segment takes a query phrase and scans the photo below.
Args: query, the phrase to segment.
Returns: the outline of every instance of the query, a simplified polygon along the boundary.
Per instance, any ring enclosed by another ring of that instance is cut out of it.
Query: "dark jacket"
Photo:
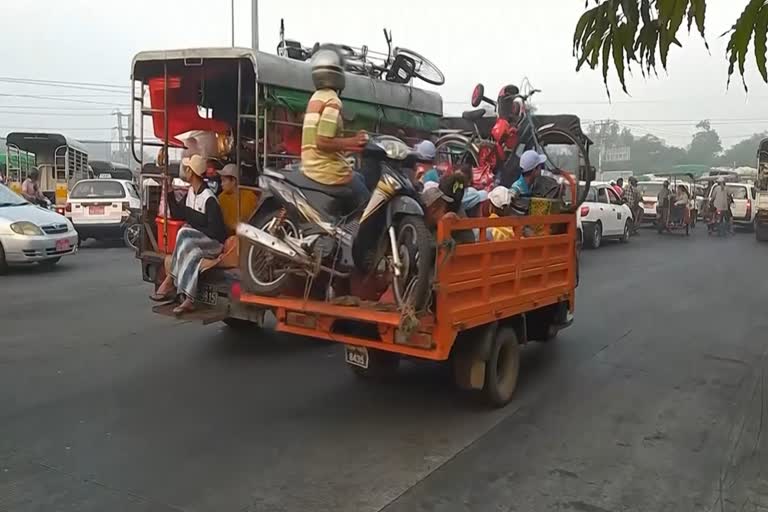
[[[168,194],[169,207],[173,218],[186,221],[192,228],[196,229],[212,239],[223,243],[226,238],[226,229],[218,200],[210,189],[204,183],[197,193],[190,187],[184,202],[177,202],[173,193]]]

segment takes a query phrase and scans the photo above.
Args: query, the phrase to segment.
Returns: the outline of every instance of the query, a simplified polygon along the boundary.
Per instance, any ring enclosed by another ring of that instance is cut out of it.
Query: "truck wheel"
[[[400,362],[400,358],[399,354],[368,348],[368,367],[365,368],[347,363],[347,365],[350,369],[358,378],[365,379],[381,379],[391,376],[397,371]]]
[[[483,393],[485,399],[492,407],[501,407],[505,405],[512,399],[518,380],[520,361],[520,349],[516,332],[513,328],[505,327],[498,330],[491,349],[490,357],[486,364],[485,378]]]

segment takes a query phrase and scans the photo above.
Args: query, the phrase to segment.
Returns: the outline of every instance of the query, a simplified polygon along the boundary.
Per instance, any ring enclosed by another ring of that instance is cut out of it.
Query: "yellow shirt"
[[[247,222],[257,206],[258,200],[258,195],[251,190],[240,190],[240,214],[238,215],[236,197],[234,193],[222,192],[218,197],[225,225],[229,234],[234,233],[238,222]]]
[[[321,184],[330,185],[347,184],[352,178],[352,169],[345,159],[344,153],[320,151],[317,147],[317,137],[335,138],[343,132],[343,122],[341,117],[342,103],[337,93],[330,89],[322,89],[315,92],[309,100],[303,123],[301,161],[304,174],[311,179]]]
[[[489,229],[488,232],[493,241],[510,240],[514,238],[514,231],[512,227],[495,227]],[[498,214],[492,213],[489,216],[489,218],[499,218]]]

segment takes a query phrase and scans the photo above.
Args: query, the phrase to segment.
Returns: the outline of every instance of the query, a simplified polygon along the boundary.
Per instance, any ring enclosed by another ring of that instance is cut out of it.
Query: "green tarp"
[[[372,128],[384,124],[404,128],[408,128],[424,132],[431,132],[439,128],[439,117],[412,111],[345,99],[343,103],[343,115],[345,119],[346,129],[368,129],[372,131],[377,131]],[[304,112],[310,97],[310,93],[291,89],[275,87],[267,87],[265,94],[267,103],[274,106],[281,106],[295,112]]]

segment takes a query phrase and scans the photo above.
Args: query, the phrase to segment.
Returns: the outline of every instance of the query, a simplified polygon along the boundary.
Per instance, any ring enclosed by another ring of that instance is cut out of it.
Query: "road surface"
[[[746,233],[727,240],[708,239],[701,229],[690,239],[657,236],[648,230],[627,246],[613,244],[583,254],[576,323],[551,344],[526,346],[517,398],[503,410],[488,411],[452,388],[450,374],[439,364],[409,364],[397,380],[362,384],[344,367],[340,346],[265,331],[239,335],[220,325],[205,327],[153,315],[133,255],[123,248],[86,248],[50,273],[28,268],[0,278],[0,511],[158,511],[414,512],[419,511],[768,511],[768,488],[765,378],[768,333],[766,264],[768,248]]]

